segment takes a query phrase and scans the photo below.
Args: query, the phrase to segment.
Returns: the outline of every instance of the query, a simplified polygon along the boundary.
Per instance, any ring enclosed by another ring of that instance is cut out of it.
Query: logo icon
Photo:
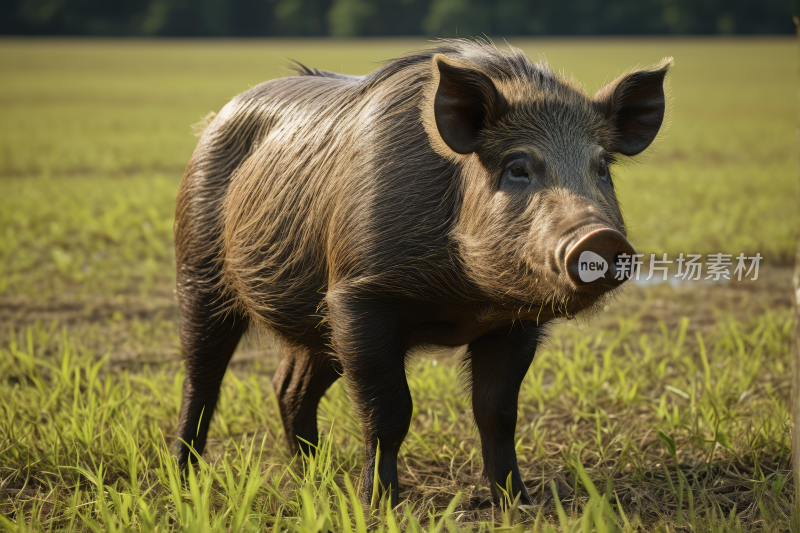
[[[579,258],[579,277],[584,283],[589,283],[603,277],[608,268],[608,264],[604,258],[594,252],[588,251],[583,251]]]

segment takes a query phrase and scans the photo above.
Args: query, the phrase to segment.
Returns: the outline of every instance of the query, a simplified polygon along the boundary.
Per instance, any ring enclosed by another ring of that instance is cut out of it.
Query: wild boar
[[[203,133],[184,174],[177,200],[175,234],[180,331],[186,373],[178,433],[178,459],[184,466],[192,456],[186,442],[202,453],[225,369],[243,332],[249,327],[272,332],[282,344],[282,360],[273,380],[289,447],[296,452],[318,442],[316,406],[328,387],[343,375],[352,406],[363,424],[365,451],[361,498],[369,501],[376,466],[381,492],[390,491],[393,506],[398,500],[397,455],[411,422],[412,400],[406,378],[407,352],[420,345],[468,346],[464,367],[482,446],[485,476],[496,500],[510,472],[513,491],[525,503],[531,502],[517,465],[514,442],[519,388],[551,320],[595,309],[629,277],[616,265],[633,253],[615,193],[613,165],[643,152],[656,138],[665,116],[664,80],[672,59],[622,75],[590,98],[581,87],[513,48],[505,52],[484,41],[450,40],[390,62],[361,78],[298,66],[298,75],[267,81],[237,96],[221,110]],[[585,251],[602,273],[587,281],[581,271]]]

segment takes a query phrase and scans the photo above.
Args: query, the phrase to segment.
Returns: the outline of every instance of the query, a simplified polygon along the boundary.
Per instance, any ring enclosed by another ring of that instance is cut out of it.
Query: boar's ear
[[[434,112],[437,129],[447,146],[457,153],[466,154],[476,151],[480,145],[479,133],[488,122],[498,118],[502,106],[501,99],[494,84],[489,77],[465,63],[455,61],[441,54],[437,54],[433,59],[439,74],[439,82],[434,101]]]
[[[628,156],[634,156],[645,150],[653,141],[658,133],[664,119],[666,104],[664,85],[665,77],[672,62],[672,58],[668,58],[652,69],[641,70],[621,76],[600,90],[593,99],[594,103],[605,116],[610,119],[614,126],[612,151]]]

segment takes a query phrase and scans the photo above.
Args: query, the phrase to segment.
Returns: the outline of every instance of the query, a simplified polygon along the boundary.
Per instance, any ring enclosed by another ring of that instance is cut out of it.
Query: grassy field
[[[350,494],[362,461],[361,433],[339,383],[322,402],[320,419],[328,438],[315,461],[294,460],[286,453],[270,379],[279,359],[276,349],[246,337],[233,358],[203,464],[186,486],[178,483],[168,449],[177,421],[182,376],[173,293],[172,216],[178,182],[195,143],[189,126],[236,94],[266,79],[287,74],[287,57],[325,69],[357,74],[368,72],[380,61],[427,44],[423,41],[102,41],[0,40],[0,298],[0,529],[23,530],[248,530],[466,530],[607,531],[788,531],[791,487],[788,417],[790,332],[789,263],[797,236],[796,90],[797,50],[793,40],[511,40],[535,59],[539,53],[557,69],[573,74],[592,92],[629,67],[674,55],[672,125],[648,163],[621,168],[616,182],[634,242],[643,252],[763,254],[759,281],[633,286],[593,322],[573,321],[558,326],[552,340],[537,356],[521,391],[517,450],[523,477],[536,504],[530,508],[491,508],[488,489],[480,480],[480,448],[468,405],[457,384],[457,353],[420,353],[408,375],[416,412],[400,456],[401,507],[364,512]]]

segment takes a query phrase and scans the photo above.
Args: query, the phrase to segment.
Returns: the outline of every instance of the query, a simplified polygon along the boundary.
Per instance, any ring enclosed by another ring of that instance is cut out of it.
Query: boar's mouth
[[[557,238],[547,224],[531,224],[529,232],[498,238],[494,233],[472,237],[461,234],[456,235],[459,245],[465,273],[478,287],[481,301],[492,302],[492,321],[501,315],[506,318],[545,321],[556,318],[592,314],[601,309],[604,301],[613,296],[630,275],[618,275],[617,258],[623,254],[633,255],[635,251],[622,232],[612,229],[613,224],[591,212],[588,216],[578,216],[566,223],[562,220],[554,223],[564,228]],[[596,266],[581,275],[581,255],[588,252],[583,258],[588,268],[589,258],[600,264],[600,275]]]
[[[560,240],[547,264],[545,278],[553,280],[550,294],[539,293],[539,298],[534,298],[535,302],[522,313],[527,318],[545,321],[560,317],[573,318],[578,315],[591,315],[599,311],[608,297],[612,296],[615,290],[631,277],[630,268],[619,269],[620,256],[630,262],[635,250],[622,233],[601,223],[596,223],[582,226],[570,232]],[[532,281],[536,284],[541,279],[539,274],[534,274]]]
[[[532,303],[524,308],[522,315],[538,320],[549,320],[561,317],[572,318],[578,315],[592,315],[600,310],[609,297],[613,297],[615,291],[631,277],[630,268],[619,268],[621,257],[630,265],[635,250],[622,232],[609,228],[609,224],[595,219],[585,219],[573,225],[563,234],[543,265],[533,266],[533,262],[528,257],[528,278]]]

